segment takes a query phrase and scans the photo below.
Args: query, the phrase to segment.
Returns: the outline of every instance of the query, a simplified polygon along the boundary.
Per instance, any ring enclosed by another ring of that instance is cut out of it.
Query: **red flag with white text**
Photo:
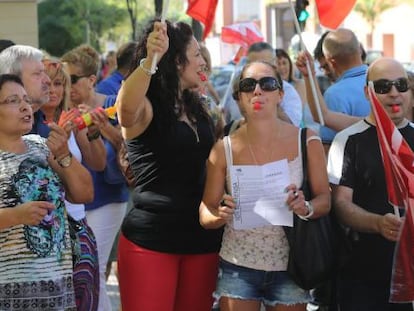
[[[325,27],[331,29],[335,29],[339,27],[339,26],[344,20],[349,13],[350,13],[356,2],[356,0],[315,0],[317,8],[320,24]]]
[[[203,41],[207,36],[210,31],[213,25],[218,0],[188,0],[188,7],[186,13],[193,18],[198,21],[204,24]]]
[[[375,95],[372,87],[369,87],[369,95],[377,126],[377,133],[384,166],[388,194],[390,203],[395,209],[404,208],[405,214],[403,223],[395,249],[391,283],[390,302],[401,303],[414,301],[414,154],[410,147],[389,117]]]

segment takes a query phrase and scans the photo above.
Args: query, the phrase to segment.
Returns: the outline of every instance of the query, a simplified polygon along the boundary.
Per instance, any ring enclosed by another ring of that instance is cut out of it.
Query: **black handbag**
[[[303,220],[294,213],[293,227],[284,227],[289,244],[289,258],[287,271],[296,284],[302,288],[308,290],[314,288],[318,285],[331,278],[335,265],[335,235],[329,214],[315,219]],[[306,129],[301,129],[301,136],[302,163],[303,171],[303,183],[301,189],[303,192],[306,200],[311,200],[312,196],[308,179],[307,164]]]

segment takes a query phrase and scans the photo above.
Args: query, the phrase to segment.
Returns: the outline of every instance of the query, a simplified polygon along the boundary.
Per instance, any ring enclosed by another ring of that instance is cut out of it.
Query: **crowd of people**
[[[122,310],[181,311],[260,311],[306,311],[309,304],[325,311],[413,311],[413,302],[389,303],[394,251],[405,218],[396,216],[388,200],[384,169],[368,94],[368,83],[372,84],[378,100],[410,146],[414,149],[414,74],[406,72],[401,63],[391,58],[381,58],[368,65],[364,64],[361,45],[352,30],[342,28],[323,35],[312,56],[305,50],[293,61],[288,53],[265,42],[253,43],[248,50],[246,63],[232,80],[229,102],[224,105],[208,81],[212,69],[208,49],[196,40],[188,23],[152,20],[148,23],[138,41],[126,43],[108,57],[112,62],[103,79],[99,77],[101,62],[98,52],[85,43],[57,58],[32,47],[1,39],[0,67],[0,310],[113,310],[105,288],[109,262],[116,261]],[[308,222],[331,213],[350,246],[343,255],[340,264],[321,287],[311,290],[301,288],[288,273],[289,246],[284,227],[293,225],[293,213]],[[119,153],[123,146],[127,147],[129,164],[134,176],[134,184],[130,189],[119,164]],[[329,86],[316,84],[316,102],[310,80],[316,81],[315,60],[329,80]],[[305,170],[312,193],[312,198],[305,198],[301,188]],[[305,150],[301,146],[302,128],[307,128]],[[304,151],[307,155],[306,167],[301,165]],[[325,126],[318,126],[321,115]]]

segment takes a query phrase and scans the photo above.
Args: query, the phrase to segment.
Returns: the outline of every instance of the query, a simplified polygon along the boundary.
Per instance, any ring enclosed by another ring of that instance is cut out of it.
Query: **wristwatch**
[[[66,168],[70,166],[72,161],[72,155],[70,152],[69,154],[59,160],[57,160],[57,162],[62,168]]]
[[[307,215],[303,216],[298,215],[298,217],[302,219],[303,220],[307,220],[305,221],[309,220],[309,219],[314,213],[314,209],[312,204],[311,201],[305,201],[305,207],[306,207],[308,211]]]

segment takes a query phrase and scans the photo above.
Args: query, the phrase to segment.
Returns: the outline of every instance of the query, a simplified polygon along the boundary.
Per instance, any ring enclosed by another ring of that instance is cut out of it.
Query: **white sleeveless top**
[[[282,226],[275,226],[271,225],[262,227],[244,230],[235,230],[230,222],[225,226],[220,253],[221,258],[233,264],[258,270],[271,271],[284,271],[287,269],[289,248],[288,242]],[[298,157],[288,163],[291,180],[298,188],[301,186],[303,178],[301,155],[302,153],[300,145],[300,132],[299,130],[298,145]],[[227,170],[227,185],[230,185],[229,180],[230,179],[229,168],[233,163],[232,157],[230,136],[227,136],[223,139],[226,152]],[[312,136],[308,140],[321,138],[316,136]],[[280,204],[285,204],[285,202],[280,202]],[[226,188],[231,190],[231,187]]]
[[[86,217],[85,210],[85,205],[83,204],[78,204],[72,203],[66,200],[65,201],[66,208],[69,214],[76,220],[80,220]],[[68,140],[68,146],[70,151],[75,159],[77,159],[80,163],[82,160],[82,155],[77,143],[74,135],[72,131]]]

